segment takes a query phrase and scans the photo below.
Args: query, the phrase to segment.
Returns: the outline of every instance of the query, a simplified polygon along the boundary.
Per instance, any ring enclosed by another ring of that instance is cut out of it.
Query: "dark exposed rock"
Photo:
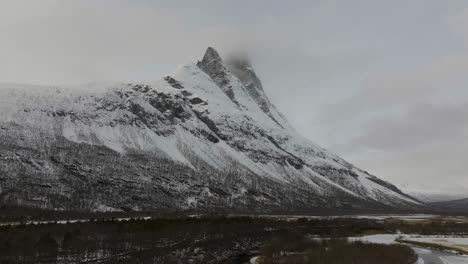
[[[227,72],[228,72],[222,60],[217,52],[213,48],[209,47],[206,51],[204,56],[202,60],[197,63],[198,67],[211,77],[211,78],[217,85],[221,89],[222,89],[231,100],[233,102],[237,105],[239,105],[235,97]]]
[[[247,55],[237,53],[239,54],[234,54],[228,57],[226,64],[228,70],[242,82],[246,89],[248,93],[257,103],[262,111],[268,115],[275,123],[282,127],[282,125],[276,119],[271,112],[271,108],[274,107],[269,100],[264,92],[262,84],[255,72]]]
[[[205,101],[198,97],[193,97],[195,98],[191,98],[190,101],[191,104],[202,104],[206,105],[207,103]]]
[[[351,170],[341,168],[337,168],[326,166],[317,166],[313,167],[313,170],[319,173],[319,174],[332,176],[349,177],[358,178],[358,175],[354,172]]]
[[[172,77],[170,76],[166,76],[165,78],[164,76],[164,81],[165,79],[168,83],[170,85],[174,88],[179,89],[184,89],[183,85]]]
[[[201,130],[201,134],[204,136],[210,141],[214,143],[218,143],[219,141],[219,139],[211,133],[208,132],[204,130]]]
[[[226,73],[226,69],[222,60],[217,51],[211,47],[208,47],[206,51],[202,60],[203,61],[198,61],[197,66],[204,71],[209,75],[211,73],[215,74],[219,74]]]
[[[288,163],[297,169],[302,169],[305,163],[303,163],[305,162],[291,153],[283,149],[276,141],[272,136],[267,136],[268,140],[276,146],[277,148],[286,153],[290,155],[287,158]]]
[[[187,96],[191,96],[192,94],[192,93],[186,90],[181,90],[182,95]]]
[[[207,115],[205,115],[201,112],[195,110],[192,112],[194,112],[198,119],[205,123],[208,128],[219,138],[226,141],[226,140],[230,139],[229,138],[221,133],[214,121],[210,119]]]

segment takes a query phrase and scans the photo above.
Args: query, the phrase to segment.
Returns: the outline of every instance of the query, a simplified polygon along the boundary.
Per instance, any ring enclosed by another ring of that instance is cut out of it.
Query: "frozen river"
[[[414,250],[422,260],[419,264],[467,264],[468,262],[468,257],[466,256],[462,256],[447,252],[441,251],[432,250],[424,248],[416,247],[412,247]]]
[[[463,256],[448,252],[429,249],[415,246],[411,246],[418,255],[420,259],[418,264],[468,264],[468,256]],[[349,240],[352,241],[360,241],[374,243],[387,244],[391,244],[396,243],[395,240],[400,235],[394,234],[386,234],[382,235],[373,235],[361,237],[350,237]]]

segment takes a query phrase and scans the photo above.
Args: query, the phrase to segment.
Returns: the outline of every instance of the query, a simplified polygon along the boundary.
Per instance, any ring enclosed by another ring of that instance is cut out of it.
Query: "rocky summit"
[[[418,201],[403,193],[393,185],[362,170],[300,135],[268,99],[261,83],[248,58],[229,58],[225,64],[214,48],[208,48],[201,61],[181,67],[172,74],[152,83],[117,83],[95,84],[72,87],[49,87],[0,83],[0,204],[67,210],[118,211],[144,210],[158,211],[181,211],[185,210],[257,213],[277,213],[312,214],[321,210],[346,211],[412,210],[424,207]]]

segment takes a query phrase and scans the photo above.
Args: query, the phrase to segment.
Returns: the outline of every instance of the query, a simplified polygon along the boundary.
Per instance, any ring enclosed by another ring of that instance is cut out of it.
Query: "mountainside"
[[[197,63],[181,67],[173,74],[153,83],[143,84],[104,84],[67,88],[0,84],[0,203],[15,204],[47,208],[108,211],[113,210],[175,210],[195,208],[199,210],[224,210],[244,212],[279,212],[306,213],[321,209],[363,210],[406,209],[421,208],[421,204],[392,185],[358,168],[299,135],[268,99],[254,70],[247,59],[231,59],[225,64],[214,49],[208,48],[202,60]]]
[[[462,211],[468,211],[468,198],[464,198],[466,199],[452,200],[453,201],[434,202],[428,204],[435,207],[450,209],[452,209]]]

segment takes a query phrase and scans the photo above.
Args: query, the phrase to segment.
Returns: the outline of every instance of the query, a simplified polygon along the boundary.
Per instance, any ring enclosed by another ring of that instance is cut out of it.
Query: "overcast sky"
[[[207,46],[213,46],[225,55],[233,51],[248,51],[269,97],[303,135],[338,154],[360,167],[409,191],[441,190],[452,193],[468,193],[468,8],[467,0],[385,0],[297,1],[248,0],[219,1],[83,0],[0,0],[0,81],[42,84],[72,84],[102,81],[151,81],[175,70],[176,66],[200,60]]]

